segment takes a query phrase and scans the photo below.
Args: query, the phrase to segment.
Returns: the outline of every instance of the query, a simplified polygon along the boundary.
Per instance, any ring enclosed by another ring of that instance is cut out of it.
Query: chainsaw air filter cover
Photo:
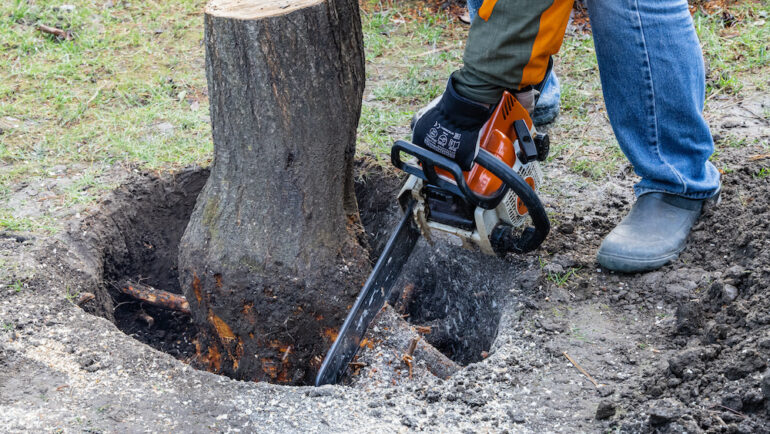
[[[519,227],[525,224],[527,220],[527,211],[526,207],[518,196],[511,190],[509,190],[501,203],[497,208],[498,215],[502,221],[515,227]],[[543,173],[539,161],[533,161],[521,167],[519,173],[530,186],[538,193],[543,182]]]

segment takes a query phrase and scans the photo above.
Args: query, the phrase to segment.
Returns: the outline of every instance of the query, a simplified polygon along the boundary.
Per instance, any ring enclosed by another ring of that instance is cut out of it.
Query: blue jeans
[[[605,102],[611,125],[622,150],[642,180],[634,187],[637,195],[653,192],[670,193],[693,199],[701,199],[713,196],[719,188],[720,174],[708,160],[714,151],[713,139],[702,115],[705,96],[705,74],[702,54],[686,0],[587,0],[588,7]],[[468,8],[473,19],[483,0],[468,0]]]
[[[705,73],[702,53],[686,0],[587,0],[589,13],[605,102],[611,125],[621,148],[642,180],[634,187],[637,195],[652,192],[666,192],[693,199],[701,199],[713,196],[719,188],[720,176],[716,168],[708,161],[714,150],[713,140],[707,124],[702,114],[705,96]]]

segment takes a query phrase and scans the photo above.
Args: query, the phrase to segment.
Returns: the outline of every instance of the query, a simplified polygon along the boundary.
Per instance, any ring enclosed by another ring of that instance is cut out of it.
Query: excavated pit
[[[403,302],[396,302],[396,309],[412,324],[429,328],[431,332],[424,336],[426,341],[461,366],[480,361],[486,357],[497,334],[501,314],[500,307],[502,293],[490,282],[485,282],[484,276],[469,266],[466,255],[462,252],[451,252],[446,256],[438,256],[429,251],[419,250],[414,255],[411,262],[416,265],[407,269],[403,277],[407,282],[400,298]]]
[[[87,303],[84,308],[94,314],[109,319],[126,334],[150,346],[187,362],[194,361],[196,328],[187,314],[148,305],[120,292],[119,287],[129,281],[140,283],[176,294],[181,294],[176,266],[178,245],[194,207],[197,196],[204,185],[209,173],[207,169],[194,168],[183,170],[171,176],[162,178],[146,175],[118,188],[112,196],[101,204],[100,212],[85,220],[80,229],[101,265],[102,294],[96,293],[97,303]]]
[[[182,294],[178,281],[177,262],[178,246],[194,207],[196,199],[209,174],[207,169],[189,168],[163,177],[147,174],[136,177],[119,188],[99,206],[99,212],[82,221],[72,236],[85,244],[95,259],[102,276],[93,301],[82,306],[86,311],[110,320],[123,332],[143,343],[201,369],[206,369],[196,356],[196,327],[187,314],[150,305],[118,291],[130,281],[177,294]],[[461,366],[484,359],[496,335],[500,317],[500,291],[491,289],[498,286],[484,279],[484,261],[479,260],[479,254],[468,253],[452,246],[432,245],[420,241],[396,286],[397,292],[392,303],[409,323],[432,329],[424,339]],[[395,198],[402,181],[396,173],[387,173],[380,165],[358,162],[356,177],[356,194],[372,262],[376,261],[388,238],[390,231],[401,216]]]

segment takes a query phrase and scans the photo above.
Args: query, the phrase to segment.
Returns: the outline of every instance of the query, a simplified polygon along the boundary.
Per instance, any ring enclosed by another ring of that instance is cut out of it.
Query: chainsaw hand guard
[[[408,142],[399,140],[395,142],[391,150],[391,161],[395,167],[426,181],[430,184],[451,192],[463,198],[471,205],[493,210],[503,198],[506,191],[503,187],[491,196],[481,196],[472,191],[465,181],[463,171],[457,163],[443,156]],[[400,151],[417,158],[421,164],[421,167],[402,162]],[[440,176],[436,173],[436,168],[443,169],[451,174],[455,182]]]
[[[394,166],[429,183],[465,199],[469,204],[486,209],[493,209],[501,202],[509,188],[522,200],[527,209],[534,226],[526,228],[520,237],[515,236],[509,231],[502,233],[498,231],[496,244],[500,253],[512,252],[523,253],[537,249],[550,231],[550,224],[542,203],[534,191],[517,172],[483,148],[479,150],[474,162],[488,170],[503,182],[501,188],[490,196],[483,196],[472,191],[465,180],[463,171],[458,164],[447,158],[408,142],[399,140],[391,148],[391,160]],[[401,158],[401,152],[413,156],[419,161],[420,165],[406,163]],[[454,182],[435,173],[437,168],[442,169],[452,175]]]

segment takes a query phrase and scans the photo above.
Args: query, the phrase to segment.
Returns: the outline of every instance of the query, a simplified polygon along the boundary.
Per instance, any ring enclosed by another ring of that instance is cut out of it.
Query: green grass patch
[[[408,125],[413,112],[409,111],[397,111],[386,108],[373,105],[364,105],[362,108],[362,114],[359,124],[358,139],[359,141],[358,152],[362,152],[366,150],[378,157],[386,158],[389,154],[391,146],[396,139],[409,139],[405,131],[400,135],[394,131],[394,126],[404,125]]]
[[[200,46],[203,1],[182,0],[168,3],[133,3],[115,2],[115,7],[105,8],[104,2],[72,1],[73,10],[62,9],[61,2],[44,0],[33,2],[13,0],[0,5],[1,70],[9,79],[0,83],[0,121],[7,127],[0,139],[0,160],[18,166],[34,166],[101,161],[133,161],[152,167],[167,167],[206,161],[211,150],[203,69],[203,50]],[[72,40],[60,40],[35,29],[39,23],[73,32]],[[175,126],[171,131],[160,133],[153,126],[165,121]]]
[[[63,205],[68,208],[76,205],[93,203],[99,196],[109,189],[109,186],[98,180],[98,176],[101,174],[101,170],[86,170],[71,184],[64,188],[64,192]]]
[[[45,232],[52,234],[57,231],[57,227],[53,217],[47,216],[43,216],[35,218],[14,216],[12,210],[6,209],[0,209],[0,230],[16,232]]]
[[[394,1],[386,4],[366,2],[361,12],[367,63],[367,87],[359,126],[357,147],[359,154],[373,155],[383,164],[388,164],[390,147],[395,140],[410,138],[408,127],[414,112],[442,93],[451,72],[460,67],[464,44],[468,28],[449,15],[432,12],[419,3]]]
[[[731,5],[728,15],[719,12],[707,15],[699,10],[693,16],[695,27],[702,45],[708,69],[707,93],[711,94],[716,92],[739,93],[746,84],[765,86],[766,82],[758,72],[770,65],[770,37],[770,3],[748,1]],[[726,17],[739,17],[736,19],[726,19]]]
[[[0,4],[0,148],[0,230],[23,231],[54,231],[57,224],[53,216],[22,217],[4,205],[21,181],[48,179],[47,169],[56,165],[102,167],[116,163],[137,164],[140,168],[164,170],[192,164],[208,165],[212,155],[212,148],[202,40],[204,0],[179,0],[171,2],[107,2],[92,0],[71,0],[72,10],[61,7],[64,2],[51,0],[8,0]],[[364,0],[361,11],[367,67],[367,84],[358,134],[358,150],[386,165],[392,141],[410,137],[408,126],[413,113],[442,92],[450,73],[460,67],[468,28],[450,15],[429,10],[424,2]],[[552,131],[552,161],[560,157],[573,172],[583,175],[585,182],[595,182],[615,172],[624,160],[605,121],[598,71],[591,35],[568,35],[556,62],[562,85],[561,118]],[[748,2],[730,7],[737,20],[727,23],[720,14],[707,15],[697,12],[694,19],[709,69],[709,96],[767,88],[770,4]],[[88,169],[74,174],[75,182],[57,193],[63,207],[87,206],[113,186],[101,182],[101,171]],[[61,40],[36,30],[39,23],[69,31],[73,39]],[[737,140],[721,146],[746,146]]]

